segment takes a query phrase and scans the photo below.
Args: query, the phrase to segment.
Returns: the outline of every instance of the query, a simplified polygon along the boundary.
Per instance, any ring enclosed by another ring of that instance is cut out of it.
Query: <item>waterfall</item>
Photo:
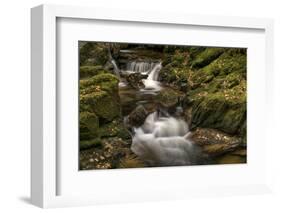
[[[149,115],[142,126],[134,130],[135,133],[131,147],[131,150],[142,159],[152,166],[165,166],[186,165],[190,165],[198,163],[199,149],[188,139],[189,131],[188,125],[185,121],[169,116],[168,117],[159,115],[159,112],[154,112]]]
[[[146,74],[152,70],[158,63],[156,62],[149,62],[141,61],[143,62],[134,61],[130,61],[132,62],[128,62],[126,68],[129,71],[137,72],[141,73],[145,73]]]
[[[157,63],[152,70],[151,70],[147,79],[149,80],[158,81],[158,79],[159,73],[162,67],[161,63]]]
[[[109,59],[111,63],[112,64],[114,69],[113,69],[116,76],[120,79],[120,71],[116,63],[116,62],[112,56],[110,48],[108,48],[108,53]]]
[[[114,59],[112,57],[111,62],[114,68],[114,72],[116,75],[116,77],[117,75],[120,80],[120,71]]]
[[[160,82],[158,81],[159,73],[162,67],[161,63],[158,63],[154,65],[153,69],[152,69],[148,72],[149,74],[148,73],[148,78],[144,80],[143,81],[143,82],[145,86],[145,90],[152,90],[157,91],[161,90]]]

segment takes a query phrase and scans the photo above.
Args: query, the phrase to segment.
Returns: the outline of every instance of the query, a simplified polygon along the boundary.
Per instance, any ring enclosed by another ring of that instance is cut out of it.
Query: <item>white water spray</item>
[[[141,127],[135,129],[135,133],[131,147],[131,150],[142,159],[146,161],[149,164],[155,166],[191,165],[197,163],[197,158],[199,151],[197,147],[188,139],[189,131],[187,123],[183,120],[172,117],[160,117],[156,111],[147,117],[144,123]]]

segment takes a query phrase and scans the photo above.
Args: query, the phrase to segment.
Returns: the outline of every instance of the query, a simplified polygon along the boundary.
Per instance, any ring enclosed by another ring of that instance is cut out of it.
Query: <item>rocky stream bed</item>
[[[79,42],[80,54],[80,150],[80,170],[98,169],[147,167],[238,163],[245,163],[247,155],[246,150],[247,143],[246,136],[246,50],[238,48],[185,47],[173,46],[115,44],[87,42]]]

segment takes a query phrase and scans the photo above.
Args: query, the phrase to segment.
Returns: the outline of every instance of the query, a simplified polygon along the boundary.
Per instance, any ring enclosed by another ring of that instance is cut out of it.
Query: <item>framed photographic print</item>
[[[44,5],[32,9],[32,163],[32,187],[31,191],[32,203],[42,207],[85,205],[102,203],[135,202],[147,200],[163,200],[199,196],[262,193],[270,191],[270,174],[265,147],[271,146],[265,129],[270,128],[266,108],[272,108],[270,94],[272,86],[272,20],[266,19],[206,16],[198,16],[183,14],[167,14],[132,11],[118,11],[90,8]]]

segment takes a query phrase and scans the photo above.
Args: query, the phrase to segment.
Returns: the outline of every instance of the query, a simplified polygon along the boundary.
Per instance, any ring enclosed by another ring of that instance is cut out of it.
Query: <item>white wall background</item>
[[[33,0],[9,0],[1,2],[0,13],[0,24],[1,28],[0,35],[0,73],[0,94],[1,99],[0,112],[0,163],[1,167],[0,184],[0,212],[36,212],[41,210],[29,204],[29,198],[30,158],[29,154],[30,144],[30,8],[43,3],[49,3],[104,7],[145,10],[182,12],[194,14],[209,14],[239,16],[262,17],[274,18],[275,22],[275,79],[275,90],[273,94],[275,99],[274,134],[271,141],[273,149],[272,156],[273,160],[272,169],[275,169],[274,176],[275,183],[274,194],[270,195],[196,199],[180,201],[115,205],[48,210],[54,212],[75,212],[79,211],[88,212],[190,212],[229,212],[277,212],[281,210],[281,168],[279,164],[281,157],[281,140],[279,136],[281,128],[279,122],[281,111],[281,63],[279,59],[281,55],[281,17],[279,1],[269,0],[254,1],[238,0],[227,1],[223,0],[182,0],[172,0],[164,2],[163,0],[138,0],[82,0],[78,1],[70,0],[43,1]]]

